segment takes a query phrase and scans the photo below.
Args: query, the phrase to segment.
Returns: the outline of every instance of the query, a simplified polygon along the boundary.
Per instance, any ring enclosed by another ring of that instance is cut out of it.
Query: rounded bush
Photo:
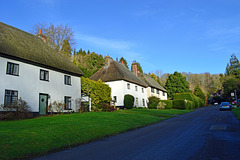
[[[127,93],[124,97],[124,107],[128,109],[132,109],[134,105],[134,97],[132,95],[128,94]]]
[[[158,104],[160,100],[160,99],[154,96],[152,96],[148,98],[149,104],[148,105],[149,109],[157,109]]]

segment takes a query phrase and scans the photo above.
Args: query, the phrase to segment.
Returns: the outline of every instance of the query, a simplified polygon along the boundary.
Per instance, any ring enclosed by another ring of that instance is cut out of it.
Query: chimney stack
[[[137,63],[133,61],[132,66],[132,70],[135,75],[138,76],[138,74]]]
[[[39,35],[43,34],[42,33],[42,29],[39,29]]]
[[[104,60],[105,58],[105,68],[108,68],[110,66],[111,58],[108,54],[107,56],[105,56]]]

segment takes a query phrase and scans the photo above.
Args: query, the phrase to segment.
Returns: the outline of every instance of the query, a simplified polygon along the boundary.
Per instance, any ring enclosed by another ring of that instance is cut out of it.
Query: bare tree
[[[43,31],[40,33],[47,37],[47,44],[51,47],[55,49],[56,51],[60,51],[61,50],[64,43],[64,40],[68,40],[69,43],[72,49],[75,42],[74,37],[74,33],[71,28],[67,25],[62,25],[64,24],[56,25],[50,24],[48,25],[43,23],[39,23],[33,26],[32,34],[39,35],[39,30]]]

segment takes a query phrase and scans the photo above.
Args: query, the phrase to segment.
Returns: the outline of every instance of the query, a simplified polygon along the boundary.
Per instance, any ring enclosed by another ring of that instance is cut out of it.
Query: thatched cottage
[[[32,111],[38,114],[46,114],[46,109],[50,102],[56,101],[65,103],[64,111],[78,110],[77,109],[75,102],[78,98],[81,98],[81,76],[83,75],[82,71],[71,62],[50,47],[42,40],[42,36],[36,36],[3,23],[0,22],[0,98],[0,104],[8,105],[15,101],[20,97],[28,103]]]
[[[127,93],[133,96],[135,100],[134,105],[136,107],[147,107],[147,95],[146,90],[147,84],[140,79],[130,71],[122,64],[118,62],[113,60],[108,56],[105,57],[106,63],[104,67],[103,67],[98,71],[91,77],[89,78],[96,81],[100,79],[107,84],[108,84],[111,89],[111,93],[112,99],[116,102],[115,105],[120,108],[124,106],[124,97]]]

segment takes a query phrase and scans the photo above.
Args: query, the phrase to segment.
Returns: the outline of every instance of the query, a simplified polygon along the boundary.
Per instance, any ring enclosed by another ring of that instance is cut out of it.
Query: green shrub
[[[100,103],[95,105],[95,106],[97,110],[94,111],[110,112],[114,111],[115,110],[113,106],[110,106],[110,104],[106,102],[100,102]]]
[[[148,98],[149,104],[148,105],[149,109],[157,109],[158,104],[160,100],[160,99],[154,96],[152,96]]]
[[[204,100],[196,96],[191,93],[176,93],[174,97],[174,100],[180,99],[182,100],[186,100],[184,99],[192,101],[195,103],[195,108],[203,107],[205,105]]]
[[[187,106],[185,100],[181,100],[179,99],[177,100],[173,100],[173,109],[186,109]]]
[[[134,105],[134,97],[132,95],[128,94],[127,93],[124,97],[124,107],[128,109],[132,109]]]
[[[172,109],[174,107],[172,107],[173,105],[173,101],[171,100],[160,100],[160,102],[162,102],[166,104],[165,109]]]
[[[187,110],[194,109],[195,107],[195,103],[193,101],[187,100],[186,107]]]
[[[163,102],[159,102],[157,108],[158,109],[165,109],[166,104]]]

